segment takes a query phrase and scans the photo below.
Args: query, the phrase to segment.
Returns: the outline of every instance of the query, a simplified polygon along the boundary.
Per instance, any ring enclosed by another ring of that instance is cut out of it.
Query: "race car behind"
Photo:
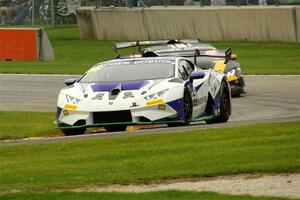
[[[181,56],[187,58],[202,69],[207,69],[211,68],[217,71],[223,72],[226,75],[231,87],[231,94],[234,96],[238,96],[241,94],[245,93],[245,83],[242,71],[240,65],[237,61],[238,58],[236,54],[232,54],[230,49],[222,50],[218,49],[211,45],[203,42],[198,39],[181,39],[179,40],[170,40],[148,41],[121,42],[115,43],[114,49],[118,54],[118,49],[126,48],[134,46],[138,46],[140,54],[132,55],[130,56],[135,57],[144,57],[167,56]],[[194,59],[196,50],[198,52],[197,59]],[[119,54],[117,57],[122,58]]]

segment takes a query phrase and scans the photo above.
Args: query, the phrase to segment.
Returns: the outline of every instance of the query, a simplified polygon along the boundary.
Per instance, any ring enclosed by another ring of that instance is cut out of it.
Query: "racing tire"
[[[65,129],[61,129],[62,133],[66,136],[79,135],[84,134],[86,130],[86,128],[71,128],[73,129],[69,128],[63,128]]]
[[[207,120],[206,119],[206,123],[210,124],[213,123],[218,123],[227,122],[231,114],[231,106],[229,90],[228,85],[223,81],[221,85],[221,91],[220,108],[220,115],[213,119]]]
[[[168,125],[169,127],[182,126],[186,126],[190,125],[191,121],[192,121],[193,109],[192,99],[190,93],[188,89],[185,89],[183,99],[183,106],[184,118],[184,122],[169,123]]]
[[[106,126],[104,127],[106,131],[111,132],[126,131],[127,125],[112,125],[110,126]]]

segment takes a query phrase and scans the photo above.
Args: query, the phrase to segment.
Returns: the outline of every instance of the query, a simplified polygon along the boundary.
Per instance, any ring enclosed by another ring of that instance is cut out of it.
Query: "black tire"
[[[65,136],[78,135],[84,134],[86,130],[86,128],[71,128],[73,129],[69,128],[65,128],[60,130],[62,131],[62,132]]]
[[[232,97],[237,98],[241,96],[241,93],[237,93],[239,94],[231,94]]]
[[[169,127],[182,126],[186,126],[190,125],[190,124],[192,120],[193,108],[192,99],[190,93],[188,89],[185,89],[183,98],[183,102],[184,118],[184,122],[169,123],[168,125]]]
[[[111,126],[106,126],[104,127],[106,131],[110,132],[125,131],[126,131],[127,125],[109,125]]]
[[[228,86],[224,81],[221,84],[221,91],[220,114],[217,118],[205,121],[209,124],[214,123],[218,123],[227,122],[231,114],[231,107],[230,96]]]

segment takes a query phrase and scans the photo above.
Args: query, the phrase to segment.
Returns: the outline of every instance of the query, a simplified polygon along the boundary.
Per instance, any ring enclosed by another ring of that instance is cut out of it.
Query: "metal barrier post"
[[[53,27],[55,24],[55,11],[54,0],[51,0],[50,5],[51,3],[51,23]]]
[[[35,0],[32,1],[32,5],[31,14],[32,14],[31,19],[32,26],[34,26],[35,20],[34,22],[35,14],[35,10],[34,12],[35,8]]]
[[[201,0],[199,1],[200,7],[201,7],[205,6],[203,4],[203,0]]]
[[[96,8],[100,8],[102,4],[102,0],[96,0]]]

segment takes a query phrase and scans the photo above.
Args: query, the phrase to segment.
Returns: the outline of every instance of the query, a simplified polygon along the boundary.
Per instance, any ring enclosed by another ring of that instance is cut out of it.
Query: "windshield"
[[[89,83],[98,82],[116,82],[129,81],[148,80],[157,79],[170,78],[175,76],[175,65],[171,63],[161,63],[157,64],[153,63],[133,64],[134,63],[127,64],[122,63],[118,65],[107,65],[103,64],[94,67],[90,70],[81,78],[79,82]]]

